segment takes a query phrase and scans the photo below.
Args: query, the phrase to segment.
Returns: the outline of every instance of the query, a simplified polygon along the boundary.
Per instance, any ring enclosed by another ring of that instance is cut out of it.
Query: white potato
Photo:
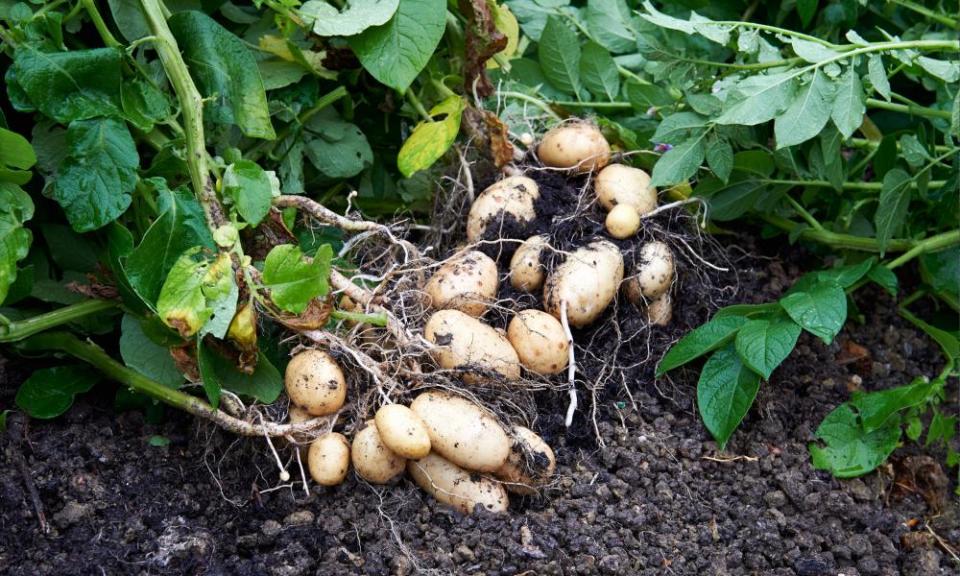
[[[292,402],[314,416],[321,416],[334,413],[343,406],[346,396],[346,382],[340,367],[330,355],[320,350],[310,349],[297,354],[289,361],[285,374],[285,388]]]
[[[489,512],[505,512],[509,504],[508,494],[501,484],[492,480],[476,476],[437,454],[432,453],[420,460],[407,462],[407,471],[418,486],[433,496],[440,502],[451,506],[466,514],[472,514],[477,504]]]
[[[655,209],[657,205],[657,190],[650,185],[651,177],[643,170],[620,164],[613,164],[604,168],[597,176],[594,187],[598,202],[606,209],[610,210],[619,205],[628,205],[634,207],[639,216],[645,214]]]
[[[509,380],[516,380],[520,375],[520,363],[517,354],[505,335],[475,318],[457,310],[440,310],[431,316],[424,329],[424,338],[437,345],[434,351],[434,356],[441,367],[447,369],[468,369],[472,367],[497,372]],[[479,373],[469,373],[475,379],[483,376]]]
[[[577,173],[585,173],[602,168],[609,163],[611,151],[609,144],[596,126],[587,122],[572,122],[562,124],[552,129],[545,134],[537,149],[537,155],[544,165],[552,167],[570,169]]]
[[[369,420],[364,428],[355,434],[351,449],[351,459],[354,467],[358,474],[370,483],[379,484],[385,484],[402,472],[405,467],[405,459],[390,450],[384,443],[374,422]]]
[[[583,327],[596,320],[613,300],[623,278],[624,265],[622,256],[618,248],[607,240],[597,240],[571,253],[564,262],[548,276],[544,289],[545,310],[559,319],[561,315],[562,303],[567,302],[567,317],[570,324],[575,327]]]
[[[351,450],[350,445],[346,437],[340,433],[330,432],[319,437],[311,443],[307,456],[308,469],[311,476],[318,484],[325,486],[333,486],[342,483],[346,477],[349,469]]]
[[[425,289],[432,307],[439,310],[448,309],[455,309],[478,318],[486,311],[489,304],[496,296],[498,284],[498,273],[496,264],[490,257],[479,251],[468,251],[453,256],[440,266],[427,283]]]
[[[567,367],[569,356],[569,343],[560,321],[549,314],[538,310],[525,310],[518,313],[509,323],[507,333],[510,342],[518,354],[521,364],[529,371],[543,375],[557,374]]]
[[[467,469],[482,472],[492,472],[498,469],[506,462],[510,448],[510,441],[505,431],[496,420],[479,406],[461,397],[444,392],[429,391],[421,394],[411,403],[411,409],[419,415],[426,425],[430,438],[432,451]]]
[[[431,443],[427,427],[421,418],[408,407],[400,404],[389,404],[381,407],[375,415],[375,422],[382,441],[392,451],[403,458],[412,459],[419,459],[430,453]]]
[[[539,235],[528,238],[518,247],[510,261],[509,274],[511,285],[516,289],[529,292],[537,290],[542,286],[546,275],[545,269],[539,260],[543,250],[548,247],[548,241],[546,235]]]
[[[468,242],[472,243],[482,240],[485,231],[489,226],[499,227],[505,215],[510,214],[519,222],[530,222],[536,217],[534,203],[539,197],[539,188],[535,181],[525,176],[512,176],[499,181],[485,189],[475,200],[468,214],[466,232]]]
[[[520,426],[515,426],[512,431],[512,437],[513,441],[510,454],[507,461],[494,475],[501,480],[510,492],[527,495],[536,493],[536,488],[545,484],[554,473],[556,466],[555,454],[548,444],[538,435],[530,429]]]
[[[634,236],[640,228],[640,216],[633,206],[621,204],[612,208],[605,219],[605,226],[609,234],[615,238],[620,239],[625,239]]]
[[[648,322],[653,325],[665,326],[672,320],[672,298],[669,293],[665,293],[650,302],[647,309]]]
[[[675,270],[673,252],[664,242],[654,241],[643,245],[640,250],[639,257],[635,272],[628,280],[625,287],[627,294],[631,301],[638,305],[645,299],[655,299],[669,290],[674,278]]]

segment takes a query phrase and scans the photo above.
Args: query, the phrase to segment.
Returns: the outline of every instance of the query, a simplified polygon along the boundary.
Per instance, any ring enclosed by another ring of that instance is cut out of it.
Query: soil
[[[544,392],[538,426],[557,451],[557,480],[539,497],[513,499],[509,514],[464,516],[440,505],[405,478],[388,487],[371,487],[352,476],[338,488],[313,487],[308,497],[299,484],[277,488],[277,468],[261,440],[240,440],[172,410],[157,424],[136,411],[115,413],[107,383],[83,397],[60,420],[27,422],[13,414],[0,453],[0,575],[130,574],[295,575],[450,573],[500,575],[604,574],[953,575],[959,567],[932,534],[955,549],[960,545],[960,508],[955,497],[956,476],[949,482],[947,500],[937,513],[919,493],[893,489],[897,463],[859,479],[840,481],[811,467],[807,447],[817,423],[856,388],[882,390],[940,370],[938,347],[897,315],[893,299],[869,287],[856,295],[866,322],[850,322],[833,346],[803,334],[795,352],[761,389],[756,404],[721,454],[696,415],[694,368],[657,382],[641,374],[628,384],[632,399],[621,386],[611,386],[597,403],[597,436],[582,413],[571,432],[561,428],[566,397]],[[725,294],[725,301],[758,302],[778,296],[812,261],[794,253],[741,259],[738,294]],[[680,297],[673,327],[659,336],[672,337],[705,319],[709,309],[694,292]],[[0,375],[0,406],[10,406],[25,368],[10,360]],[[942,475],[943,454],[910,444],[898,451],[898,464],[915,457]],[[47,518],[50,532],[43,534],[18,462],[21,458]],[[850,349],[868,352],[869,357],[846,363]],[[949,411],[958,411],[954,384]],[[166,446],[153,446],[157,436],[170,440]],[[756,254],[770,249],[745,243]]]

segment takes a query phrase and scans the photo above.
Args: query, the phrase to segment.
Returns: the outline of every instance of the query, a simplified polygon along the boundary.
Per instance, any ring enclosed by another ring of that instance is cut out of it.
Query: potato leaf
[[[466,104],[463,98],[457,95],[453,95],[431,109],[429,113],[434,120],[430,122],[423,121],[418,124],[412,133],[404,143],[398,155],[397,162],[398,168],[405,178],[409,178],[417,172],[428,168],[443,156],[454,141],[459,131],[462,113]]]
[[[121,356],[125,364],[129,367],[160,383],[173,388],[178,388],[185,380],[183,376],[178,369],[168,348],[155,343],[146,335],[139,320],[134,316],[127,314],[122,318],[119,346]]]
[[[883,255],[890,240],[901,228],[905,219],[912,194],[910,186],[912,180],[909,174],[902,169],[896,168],[887,172],[884,176],[878,206],[875,217],[876,234],[881,253]]]
[[[825,447],[812,442],[809,446],[814,468],[828,471],[835,476],[841,478],[850,478],[863,475],[873,470],[883,462],[897,446],[901,433],[899,416],[889,419],[883,427],[869,432],[865,431],[859,424],[857,413],[848,402],[837,407],[822,421],[814,435],[827,445]]]
[[[399,0],[351,0],[342,11],[323,0],[308,0],[298,11],[309,26],[312,22],[312,31],[319,36],[352,36],[358,34],[371,27],[386,24],[397,10],[400,3]]]
[[[253,226],[257,226],[269,212],[273,196],[273,185],[269,176],[257,163],[249,160],[240,160],[228,166],[223,176],[222,187],[224,194],[232,200],[237,212],[248,223]]]
[[[42,419],[52,419],[66,412],[72,404],[76,395],[89,391],[100,378],[98,373],[89,367],[80,365],[68,365],[36,370],[18,389],[15,399],[16,405],[33,418]]]
[[[538,48],[538,59],[544,74],[553,86],[569,94],[578,95],[581,89],[580,70],[581,51],[578,39],[575,32],[558,17],[550,16],[543,31]]]
[[[741,362],[733,345],[729,345],[714,352],[704,365],[697,387],[697,400],[698,408],[704,423],[715,439],[720,449],[724,449],[725,445],[752,405],[759,388],[760,376]]]
[[[769,319],[757,319],[751,320],[744,324],[737,333],[735,341],[735,347],[741,359],[749,368],[763,376],[764,380],[769,380],[772,373],[791,353],[801,332],[800,326],[781,313]]]
[[[847,305],[846,294],[840,285],[831,281],[814,283],[809,289],[793,292],[782,298],[779,302],[792,319],[804,329],[829,344],[840,330],[845,322],[847,314]]]
[[[161,289],[157,304],[158,314],[166,325],[176,330],[183,338],[210,333],[219,338],[225,335],[235,311],[238,292],[229,254],[221,253],[213,262],[201,256],[200,247],[187,250],[174,264]]]
[[[263,277],[264,287],[270,290],[272,301],[282,310],[295,314],[303,312],[312,299],[325,295],[328,291],[328,281],[333,253],[332,248],[328,245],[322,245],[311,261],[307,259],[297,245],[286,244],[274,247],[268,254],[264,262]]]
[[[749,320],[741,316],[726,316],[724,317],[715,317],[708,322],[691,331],[679,341],[673,345],[657,366],[656,375],[660,376],[732,341],[737,332]]]

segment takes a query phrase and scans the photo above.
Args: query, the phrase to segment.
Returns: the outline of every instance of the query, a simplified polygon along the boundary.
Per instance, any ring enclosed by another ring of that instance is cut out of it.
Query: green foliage
[[[18,407],[32,417],[40,419],[49,419],[57,417],[68,410],[72,404],[76,395],[89,391],[100,378],[97,372],[87,367],[78,365],[68,365],[36,370],[19,388],[14,401]]]
[[[303,312],[312,299],[326,295],[328,288],[327,280],[332,262],[333,252],[330,245],[322,245],[312,259],[306,258],[299,246],[288,244],[273,247],[267,256],[264,265],[263,275],[264,287],[270,290],[272,301],[282,310],[295,314]]]
[[[411,135],[405,142],[399,152],[397,160],[398,168],[403,175],[409,178],[415,173],[428,168],[444,155],[456,138],[459,131],[462,114],[466,104],[461,96],[453,95],[431,109],[429,113],[431,120],[422,122],[418,124]]]

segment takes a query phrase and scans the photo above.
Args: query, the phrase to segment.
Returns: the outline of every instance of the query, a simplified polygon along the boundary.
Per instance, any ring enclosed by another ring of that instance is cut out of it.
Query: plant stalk
[[[879,243],[873,238],[868,238],[833,232],[828,230],[817,230],[810,228],[800,232],[801,239],[827,245],[835,248],[877,253],[881,251]],[[887,243],[886,252],[904,252],[912,249],[918,245],[918,241],[907,239],[892,239]],[[778,216],[770,215],[762,217],[766,222],[789,233],[796,229],[800,224]]]
[[[116,308],[119,303],[109,300],[86,300],[78,303],[62,307],[58,309],[22,320],[14,321],[4,326],[0,326],[0,343],[20,341],[33,335],[99,313]]]
[[[101,15],[95,3],[95,0],[81,0],[82,5],[87,12],[99,35],[107,47],[117,47],[121,46],[109,29]]]
[[[924,254],[933,252],[960,244],[960,230],[954,230],[933,236],[921,241],[912,248],[886,265],[887,268],[892,270],[906,263],[915,258]]]
[[[867,98],[866,103],[867,107],[871,108],[903,113],[918,116],[951,120],[951,112],[947,110],[938,110],[920,106],[894,103],[872,98]]]

